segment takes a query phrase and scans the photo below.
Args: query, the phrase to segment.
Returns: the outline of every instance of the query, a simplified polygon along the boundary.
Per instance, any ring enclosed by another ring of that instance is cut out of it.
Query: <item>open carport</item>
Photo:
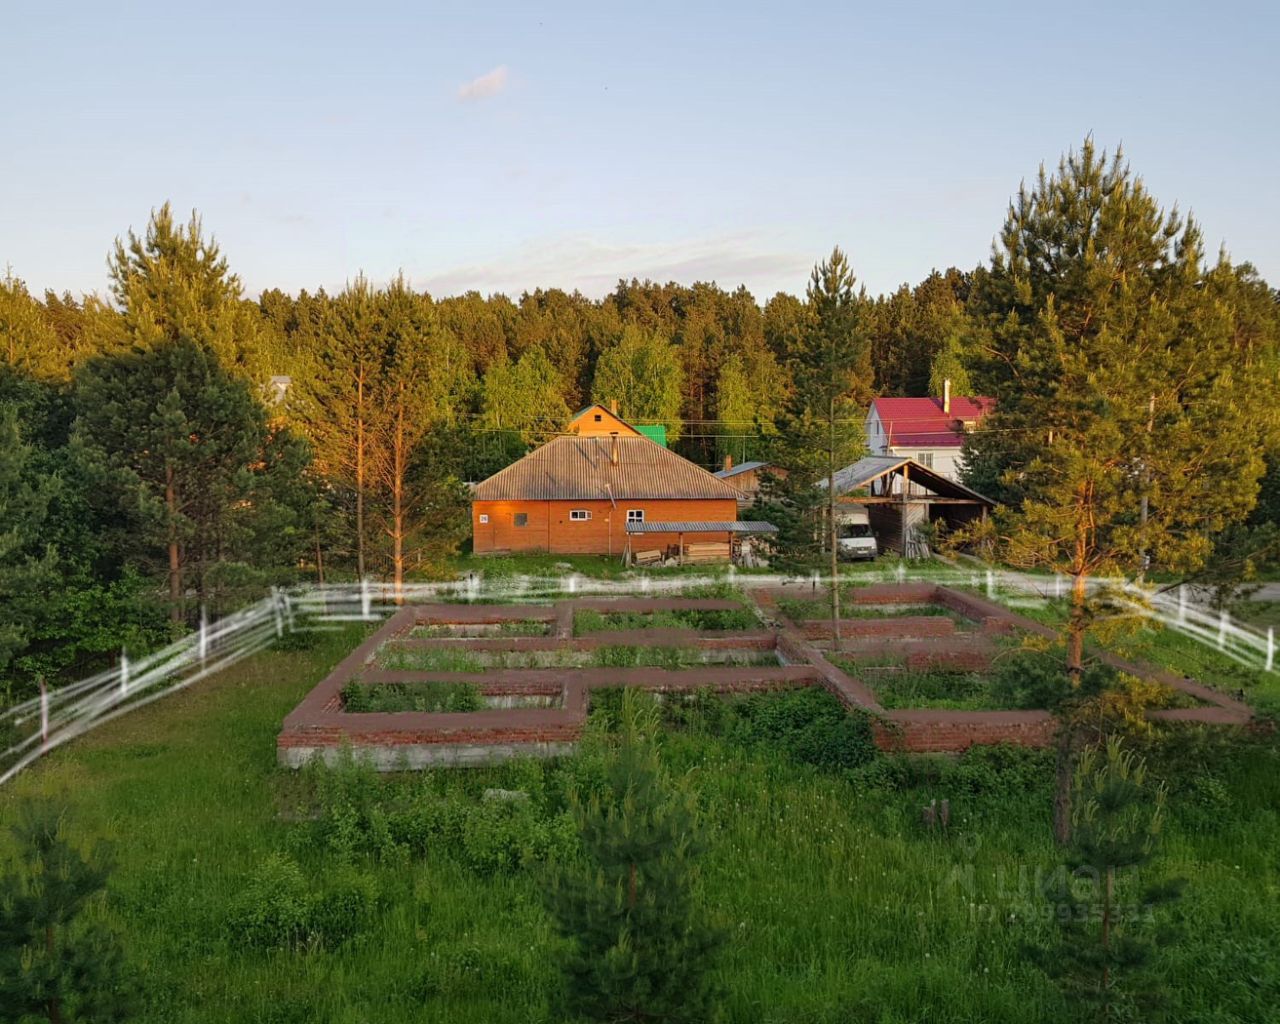
[[[834,480],[838,504],[863,505],[867,510],[871,525],[882,547],[894,550],[910,558],[928,557],[928,543],[919,528],[925,524],[942,523],[950,532],[978,519],[984,519],[995,503],[988,498],[912,459],[898,456],[867,456],[836,472]]]

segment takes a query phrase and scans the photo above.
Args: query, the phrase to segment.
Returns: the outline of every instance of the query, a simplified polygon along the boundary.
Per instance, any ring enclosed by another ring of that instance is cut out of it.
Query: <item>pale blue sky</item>
[[[377,282],[403,268],[414,284],[440,294],[560,286],[599,296],[621,276],[748,285],[762,301],[777,290],[802,291],[810,265],[839,243],[872,293],[950,265],[970,268],[985,259],[1017,183],[1090,133],[1109,148],[1119,140],[1158,198],[1194,210],[1213,249],[1221,243],[1280,285],[1280,189],[1277,185],[1280,17],[1273,5],[1229,3],[1000,4],[678,3],[275,4],[270,2],[65,4],[14,0],[0,17],[4,102],[0,112],[0,258],[34,289],[105,290],[109,244],[167,197],[179,211],[199,210],[252,295],[264,287],[333,289],[362,269]]]

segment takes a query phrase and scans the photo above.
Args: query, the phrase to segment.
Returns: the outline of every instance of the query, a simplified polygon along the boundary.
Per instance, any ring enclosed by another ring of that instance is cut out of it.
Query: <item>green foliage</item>
[[[128,554],[157,569],[167,568],[175,610],[180,610],[187,583],[193,583],[200,600],[215,601],[220,597],[213,570],[234,551],[262,566],[290,565],[308,539],[302,528],[309,496],[301,475],[310,457],[306,446],[287,431],[269,427],[264,410],[245,383],[229,374],[211,351],[186,338],[112,358],[92,360],[76,376],[74,442],[100,486],[99,504],[127,524],[118,537]]]
[[[247,879],[241,892],[229,908],[226,927],[233,942],[249,948],[276,948],[303,951],[324,947],[337,948],[368,925],[379,898],[376,885],[371,879],[349,870],[339,871],[322,892],[313,891],[296,862],[285,854],[272,854]]]
[[[1149,1009],[1161,1003],[1161,982],[1154,972],[1159,942],[1153,934],[1154,909],[1180,895],[1181,882],[1158,882],[1130,894],[1116,888],[1123,875],[1152,861],[1165,823],[1165,790],[1148,782],[1146,764],[1113,738],[1102,752],[1094,746],[1082,754],[1074,778],[1071,806],[1073,827],[1065,871],[1051,875],[1044,889],[1059,929],[1057,941],[1029,949],[1036,963],[1058,982],[1071,1002],[1093,1019],[1110,1021],[1137,1008]]]
[[[701,905],[698,863],[705,849],[692,794],[670,784],[662,770],[654,735],[656,712],[637,690],[624,692],[623,726],[619,743],[607,761],[605,792],[573,803],[572,812],[582,842],[584,858],[555,872],[546,904],[569,947],[563,962],[566,1007],[577,1015],[597,1021],[706,1021],[715,1016],[718,1000],[711,968],[724,936]]]
[[[493,364],[486,373],[483,381],[482,422],[491,429],[516,432],[525,445],[543,443],[555,436],[565,428],[571,414],[563,398],[564,386],[559,373],[541,346],[535,346],[526,351],[514,364],[503,362]]]
[[[34,448],[24,441],[19,425],[16,407],[0,404],[0,596],[0,678],[4,675],[15,656],[25,648],[43,620],[41,609],[44,596],[57,577],[57,555],[44,539],[43,526],[58,488],[56,479],[39,473],[35,466]]]
[[[380,774],[364,768],[350,795],[363,818],[353,854],[331,843],[333,819],[314,794],[313,771],[281,771],[270,753],[281,719],[364,634],[357,627],[321,634],[309,652],[264,652],[176,699],[157,701],[68,746],[0,789],[0,820],[9,821],[23,795],[67,792],[82,837],[125,836],[111,880],[109,911],[144,989],[134,1019],[140,1022],[307,1021],[370,1020],[398,1024],[434,1019],[518,1024],[564,1020],[556,967],[563,948],[543,907],[544,866],[579,856],[576,827],[565,811],[567,792],[603,793],[609,743],[590,734],[571,758],[470,769]],[[736,700],[709,699],[729,712],[726,727],[692,725],[664,733],[662,758],[669,775],[694,791],[708,848],[700,862],[704,899],[733,930],[715,969],[725,1023],[899,1019],[1033,1024],[1069,1018],[1070,1009],[1054,985],[1022,955],[1020,941],[1047,942],[1054,930],[1034,882],[1035,864],[1059,864],[1047,827],[1054,752],[982,747],[955,757],[883,756],[851,771],[817,772],[767,744],[742,744],[731,735]],[[1177,905],[1178,937],[1159,957],[1170,1018],[1194,1024],[1267,1020],[1280,993],[1280,938],[1274,926],[1280,832],[1280,760],[1274,735],[1233,730],[1164,728],[1140,740],[1151,778],[1168,779],[1167,870],[1196,879],[1194,894]],[[224,923],[246,880],[274,853],[289,852],[318,894],[350,858],[354,872],[377,881],[379,908],[350,942],[304,957],[234,944]],[[530,838],[564,827],[564,842],[510,870],[476,870],[457,838],[490,786],[529,793]],[[945,836],[920,831],[920,807],[935,798],[951,801],[951,828]],[[1206,767],[1227,792],[1191,814],[1187,787]]]
[[[348,712],[470,712],[482,710],[487,706],[478,687],[470,683],[429,682],[420,683],[370,684],[351,682],[342,689],[343,709]]]
[[[701,631],[749,631],[759,627],[759,621],[753,613],[744,608],[729,610],[707,610],[689,609],[653,612],[600,612],[588,609],[575,613],[574,635],[588,635],[595,632],[637,629],[695,629]]]
[[[626,326],[616,343],[602,352],[597,362],[592,387],[592,400],[607,405],[616,399],[622,419],[635,423],[660,423],[666,427],[669,441],[677,441],[682,431],[681,406],[682,372],[677,351],[666,336],[633,326]]]
[[[778,694],[754,695],[733,706],[738,718],[733,733],[746,743],[776,749],[795,761],[829,771],[859,768],[878,757],[870,720],[867,715],[848,711],[832,694],[811,686]]]
[[[104,851],[97,846],[84,853],[72,845],[65,832],[64,813],[50,803],[28,802],[22,804],[11,830],[18,858],[0,880],[0,1020],[17,1022],[35,1020],[92,1022],[102,1024],[131,1018],[135,995],[118,938],[105,926],[98,911],[112,867]]]
[[[988,271],[976,283],[971,305],[984,330],[984,362],[974,370],[979,389],[1000,396],[994,412],[965,446],[968,482],[1004,503],[983,536],[1012,564],[1060,571],[1077,581],[1067,657],[1078,671],[1088,621],[1082,581],[1091,576],[1143,572],[1149,565],[1169,571],[1192,571],[1206,561],[1212,534],[1246,518],[1255,502],[1265,451],[1275,435],[1274,403],[1266,396],[1277,365],[1278,337],[1239,332],[1223,280],[1235,274],[1227,264],[1207,268],[1198,225],[1160,207],[1118,152],[1110,159],[1089,140],[1016,196]]]

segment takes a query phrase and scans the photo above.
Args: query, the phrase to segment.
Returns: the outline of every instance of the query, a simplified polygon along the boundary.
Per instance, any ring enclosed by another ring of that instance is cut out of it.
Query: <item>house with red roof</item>
[[[941,397],[907,398],[878,398],[873,401],[866,420],[866,439],[871,454],[908,457],[953,481],[958,481],[960,453],[966,436],[994,406],[994,400],[986,397],[953,396],[949,379]]]

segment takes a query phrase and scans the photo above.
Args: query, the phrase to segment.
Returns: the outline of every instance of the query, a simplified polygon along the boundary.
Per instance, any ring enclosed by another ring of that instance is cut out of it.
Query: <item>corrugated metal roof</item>
[[[765,467],[767,463],[760,461],[748,461],[727,469],[718,470],[714,475],[722,479],[730,478],[741,473]]]
[[[872,481],[909,464],[909,478],[916,483],[921,483],[940,497],[950,497],[976,500],[994,506],[994,502],[975,491],[938,473],[913,459],[901,456],[867,456],[833,474],[837,496],[847,494],[869,486]],[[819,487],[826,488],[826,478],[817,482]]]
[[[741,492],[700,467],[643,436],[580,436],[570,435],[556,438],[474,487],[473,499],[484,501],[521,500],[700,499],[737,500]],[[617,466],[611,462],[611,449],[616,441],[619,456]]]
[[[891,447],[962,447],[966,434],[963,423],[980,421],[994,406],[994,399],[981,396],[952,396],[950,400],[950,412],[944,412],[942,398],[876,398],[872,404],[883,425]]]
[[[773,524],[761,521],[734,521],[714,522],[676,521],[668,522],[646,521],[626,523],[625,530],[627,534],[661,533],[689,533],[724,532],[740,534],[769,534],[778,532]]]

